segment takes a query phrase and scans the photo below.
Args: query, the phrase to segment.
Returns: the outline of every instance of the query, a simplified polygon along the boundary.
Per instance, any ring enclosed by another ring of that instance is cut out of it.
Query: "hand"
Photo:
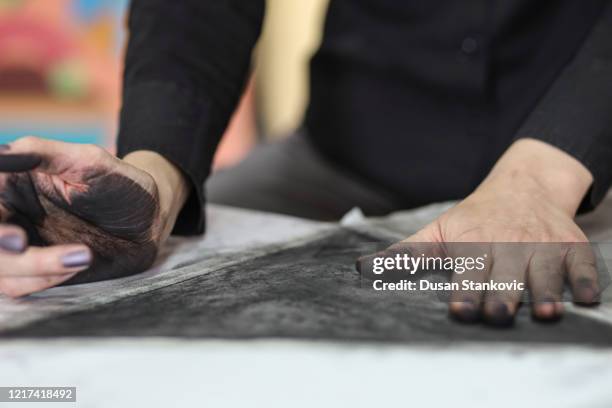
[[[28,248],[26,234],[21,228],[0,224],[0,293],[13,297],[18,297],[60,284],[73,277],[79,272],[88,268],[92,260],[92,254],[88,247],[81,245],[57,245],[49,248],[33,247]]]
[[[74,277],[71,282],[95,281],[114,278],[143,271],[153,264],[159,247],[168,234],[177,210],[169,207],[169,193],[166,186],[164,199],[160,197],[156,181],[152,175],[111,155],[97,146],[62,143],[27,136],[0,150],[0,222],[15,225],[0,224],[0,292],[13,296],[21,296],[48,288]],[[26,235],[33,246],[27,248]]]
[[[453,280],[489,281],[526,282],[531,292],[533,316],[545,320],[559,318],[563,311],[561,297],[565,277],[569,278],[575,301],[584,304],[594,304],[599,290],[595,262],[586,237],[572,219],[593,178],[585,167],[567,154],[539,141],[527,139],[515,143],[498,162],[485,181],[471,195],[413,236],[392,247],[397,248],[416,246],[420,243],[440,243],[440,248],[458,248],[444,243],[568,243],[551,245],[523,245],[520,251],[512,250],[517,246],[497,244],[488,246],[493,254],[485,273],[453,274]],[[482,315],[488,323],[499,325],[511,324],[521,299],[522,291],[453,291],[450,301],[450,313],[462,321],[474,321]]]

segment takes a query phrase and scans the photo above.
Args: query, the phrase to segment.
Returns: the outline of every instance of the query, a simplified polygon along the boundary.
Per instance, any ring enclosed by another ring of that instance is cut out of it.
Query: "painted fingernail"
[[[10,150],[10,146],[7,144],[0,144],[0,152],[5,151],[6,151]]]
[[[9,235],[0,237],[0,249],[11,252],[20,253],[24,251],[26,245],[24,237],[20,235],[17,234],[13,235]]]
[[[92,262],[92,257],[90,252],[86,250],[78,250],[80,251],[75,251],[62,256],[61,260],[62,264],[65,268],[72,268],[88,266]]]
[[[502,302],[496,302],[489,305],[485,314],[486,318],[486,322],[491,325],[499,327],[508,327],[514,324],[514,317],[509,308],[508,305]]]
[[[480,317],[480,310],[476,302],[472,299],[464,299],[461,303],[460,301],[459,309],[454,311],[453,316],[458,321],[465,323],[472,323],[478,321]]]

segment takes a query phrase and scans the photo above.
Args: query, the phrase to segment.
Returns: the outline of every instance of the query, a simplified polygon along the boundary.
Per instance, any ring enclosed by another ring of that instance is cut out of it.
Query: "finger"
[[[373,263],[376,258],[390,256],[394,252],[402,252],[409,255],[423,253],[427,252],[431,256],[435,256],[434,252],[441,252],[442,245],[438,244],[441,240],[436,238],[432,231],[438,230],[433,224],[429,224],[411,236],[404,240],[392,245],[385,250],[372,254],[360,257],[356,262],[356,269],[361,273],[371,272],[373,268]]]
[[[405,255],[409,257],[423,257],[427,256],[432,257],[441,255],[441,245],[436,243],[426,242],[410,242],[405,240],[400,242],[396,243],[381,251],[358,258],[356,262],[356,270],[365,275],[373,272],[375,266],[381,267],[385,265],[375,265],[375,261],[382,259],[394,259],[398,256],[403,258]],[[415,273],[419,271],[403,270],[405,272],[410,272]]]
[[[454,283],[458,283],[460,290],[452,292],[450,297],[449,310],[450,315],[457,320],[466,323],[472,323],[480,320],[481,316],[481,312],[484,296],[484,291],[480,290],[478,285],[488,280],[491,270],[491,263],[490,248],[488,244],[474,243],[448,243],[449,255],[454,258],[463,257],[468,257],[472,259],[476,259],[480,258],[484,264],[484,268],[471,268],[454,272],[452,280]],[[471,284],[468,289],[464,289],[462,283],[464,280]]]
[[[7,162],[13,162],[18,167],[27,164],[34,165],[36,158],[38,162],[28,170],[35,168],[39,171],[50,174],[58,174],[67,170],[76,163],[86,163],[90,164],[95,161],[103,155],[105,151],[101,148],[93,145],[87,145],[61,142],[29,136],[17,140],[11,143],[8,150],[3,151],[0,155],[0,160]],[[30,163],[25,163],[27,157],[29,157]],[[3,168],[0,164],[0,172]],[[9,165],[4,166],[9,169]],[[14,170],[4,170],[7,171],[16,171]]]
[[[597,303],[600,290],[595,256],[589,243],[572,243],[565,258],[569,282],[572,290],[574,302],[578,304],[588,306]]]
[[[18,298],[48,289],[59,285],[76,275],[79,271],[68,274],[52,276],[38,277],[0,278],[0,293],[13,298]]]
[[[493,246],[493,257],[490,276],[490,280],[497,284],[503,283],[507,284],[522,283],[526,281],[527,268],[530,257],[526,250],[526,246],[519,244],[500,243]],[[499,326],[509,326],[514,323],[514,319],[523,291],[521,290],[491,290],[486,292],[483,308],[483,314],[485,322],[492,325]]]
[[[401,252],[411,254],[415,256],[440,257],[444,257],[446,253],[446,248],[444,243],[440,240],[435,238],[431,231],[434,229],[431,224],[404,240],[393,245],[388,248],[389,251]]]
[[[430,256],[435,257],[443,257],[447,256],[456,257],[471,257],[475,258],[487,253],[489,249],[486,245],[475,243],[442,243],[435,224],[431,224],[426,227],[401,243],[415,247],[414,253],[426,253]],[[479,320],[483,294],[481,290],[468,290],[466,291],[455,291],[451,292],[449,304],[449,312],[451,316],[463,322],[473,322]],[[471,281],[476,283],[484,281],[488,276],[490,269],[490,261],[491,257],[484,260],[485,265],[484,270],[466,270],[460,273],[454,272],[451,279],[454,282],[465,280]]]
[[[565,248],[559,244],[543,244],[537,246],[535,251],[529,262],[528,271],[528,282],[530,290],[532,303],[532,314],[537,319],[546,321],[555,320],[561,317],[563,311],[562,296],[564,280],[565,267],[564,262]]]
[[[25,233],[22,229],[15,226],[7,225],[0,225],[0,253],[4,252],[11,253],[21,253],[26,249],[27,245],[27,237]]]
[[[40,277],[64,275],[83,270],[88,268],[92,261],[92,255],[90,250],[86,246],[80,245],[65,245],[42,248],[38,247],[30,247],[24,253],[19,255],[4,253],[0,253],[0,278],[31,277]]]

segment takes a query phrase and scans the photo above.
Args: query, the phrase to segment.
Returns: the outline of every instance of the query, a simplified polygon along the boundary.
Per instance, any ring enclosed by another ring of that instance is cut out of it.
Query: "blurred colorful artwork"
[[[125,41],[124,19],[129,0],[0,0],[0,144],[28,135],[79,143],[91,143],[101,145],[112,151],[117,130],[117,120],[120,107],[121,57]],[[246,93],[215,158],[215,168],[228,166],[242,159],[255,144],[256,136],[253,90],[252,84]]]
[[[110,146],[115,131],[114,126],[116,114],[119,107],[120,63],[123,18],[126,0],[0,0],[0,144],[28,134],[77,142],[93,143]]]

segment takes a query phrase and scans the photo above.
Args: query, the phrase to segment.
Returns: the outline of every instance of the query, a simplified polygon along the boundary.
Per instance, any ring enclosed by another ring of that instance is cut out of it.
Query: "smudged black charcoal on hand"
[[[20,155],[0,154],[0,172],[8,172],[12,173],[19,172],[24,172],[32,170],[39,166],[41,162],[41,158],[35,155]]]
[[[10,217],[15,217],[21,220],[18,224],[24,226],[28,226],[24,224],[40,224],[43,220],[45,215],[45,211],[40,202],[38,197],[38,193],[32,177],[27,173],[13,173],[5,176],[0,175],[0,177],[5,177],[5,181],[3,187],[0,191],[0,203],[10,212],[9,221],[12,221]]]
[[[83,178],[90,187],[85,193],[77,192],[72,198],[71,203],[67,203],[58,196],[50,198],[58,207],[94,226],[103,233],[86,243],[93,249],[95,256],[94,266],[85,272],[75,276],[69,283],[77,283],[114,278],[144,271],[155,261],[158,246],[153,237],[154,222],[159,210],[157,199],[145,189],[128,177],[116,173],[106,174],[91,168]]]
[[[103,169],[90,168],[83,173],[83,181],[88,187],[86,191],[82,192],[77,191],[72,194],[68,203],[55,189],[46,192],[47,198],[56,206],[98,227],[107,233],[119,238],[139,242],[144,242],[151,238],[151,230],[158,210],[156,200],[152,195],[130,178],[116,173],[109,173]]]
[[[31,155],[11,156],[0,154],[0,171],[7,174],[0,174],[0,202],[7,210],[6,221],[20,226],[26,230],[31,245],[50,245],[74,243],[82,243],[88,245],[94,253],[94,262],[91,268],[75,276],[69,283],[81,283],[115,278],[144,271],[154,262],[157,251],[157,244],[153,235],[154,225],[159,209],[157,197],[128,176],[120,174],[120,170],[104,165],[79,169],[71,172],[71,183],[66,181],[62,176],[23,172],[38,167],[41,158]],[[68,187],[76,183],[79,187],[62,191],[56,186],[65,182]],[[149,191],[156,191],[152,180]],[[50,177],[56,178],[54,183]]]

